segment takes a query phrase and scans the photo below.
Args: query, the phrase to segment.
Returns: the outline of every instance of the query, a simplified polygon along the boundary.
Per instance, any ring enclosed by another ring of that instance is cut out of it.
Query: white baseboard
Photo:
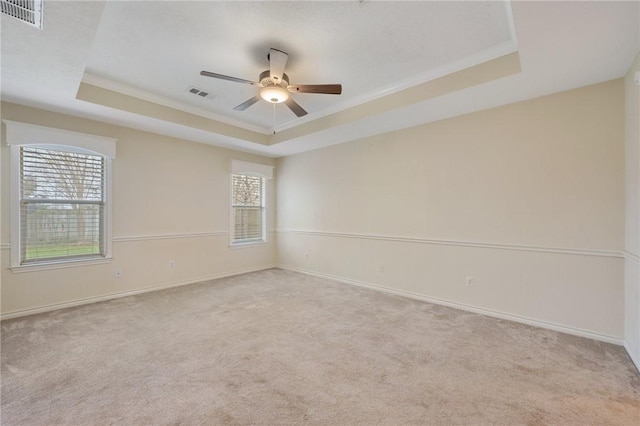
[[[565,326],[558,324],[529,318],[469,305],[431,297],[420,294],[405,291],[382,286],[370,283],[317,272],[295,267],[284,265],[278,265],[279,268],[318,277],[325,278],[347,284],[366,288],[436,304],[493,317],[525,324],[541,328],[548,329],[568,334],[622,346],[625,344],[624,340],[613,336],[605,335],[581,329]]]
[[[627,353],[632,361],[635,365],[638,371],[639,373],[640,371],[640,358],[634,355],[633,351],[631,349],[626,341],[624,343],[624,347]]]
[[[217,279],[278,267],[275,265],[265,265],[260,267],[250,268],[198,277],[186,280],[180,281],[123,292],[114,293],[102,296],[87,298],[73,301],[47,305],[39,307],[5,313],[0,315],[0,321],[15,318],[67,308],[110,300],[125,297],[156,291],[166,289]]]
[[[56,304],[49,305],[1,314],[0,321],[77,306],[105,301],[166,289],[208,281],[277,267],[283,269],[328,279],[347,284],[366,288],[467,311],[547,329],[623,346],[640,372],[640,360],[635,356],[626,342],[618,338],[549,322],[537,320],[478,307],[431,297],[415,293],[389,288],[375,284],[369,283],[284,265],[265,265],[263,266],[209,275],[140,289]]]

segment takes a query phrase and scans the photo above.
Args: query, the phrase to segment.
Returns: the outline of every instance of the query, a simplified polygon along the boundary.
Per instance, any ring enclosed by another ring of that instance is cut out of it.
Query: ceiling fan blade
[[[200,75],[210,77],[236,82],[249,84],[253,85],[257,85],[259,83],[239,78],[228,76],[207,71],[201,71]]]
[[[303,93],[326,94],[333,94],[337,95],[341,94],[342,90],[342,84],[333,84],[311,85],[297,84],[288,86],[287,89],[292,92]]]
[[[297,103],[290,97],[285,101],[285,103],[289,108],[297,117],[301,117],[307,114],[307,112]]]
[[[287,63],[288,57],[288,53],[275,49],[271,48],[268,56],[270,65],[270,75],[273,80],[278,83],[282,80],[283,75],[286,63]]]
[[[257,102],[261,99],[259,95],[257,95],[252,98],[235,107],[234,110],[243,111]]]

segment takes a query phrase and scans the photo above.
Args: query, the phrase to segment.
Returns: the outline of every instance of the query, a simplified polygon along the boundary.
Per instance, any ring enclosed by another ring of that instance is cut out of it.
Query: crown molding
[[[200,108],[177,101],[120,83],[89,73],[85,73],[80,83],[87,84],[153,103],[171,108],[226,124],[263,134],[268,135],[272,134],[272,129],[267,129],[263,127],[252,125],[242,121],[233,119],[223,115],[212,112],[204,108]]]
[[[310,114],[302,118],[292,120],[286,123],[279,125],[276,129],[278,133],[307,123],[326,116],[382,98],[395,93],[445,76],[487,62],[518,51],[516,41],[510,40],[497,45],[456,61],[451,62],[442,66],[428,71],[377,89],[341,102],[337,102],[332,106],[317,113]]]

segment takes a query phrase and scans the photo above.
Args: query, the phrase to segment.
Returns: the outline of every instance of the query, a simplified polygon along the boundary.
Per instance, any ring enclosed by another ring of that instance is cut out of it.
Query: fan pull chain
[[[276,132],[276,105],[277,104],[273,103],[273,133],[275,136]]]

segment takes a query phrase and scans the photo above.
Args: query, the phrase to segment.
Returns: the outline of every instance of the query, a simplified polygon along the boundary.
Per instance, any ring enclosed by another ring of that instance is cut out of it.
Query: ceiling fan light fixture
[[[280,86],[268,86],[260,89],[259,94],[261,98],[268,102],[273,103],[281,103],[286,101],[289,97],[289,92],[284,88]]]

